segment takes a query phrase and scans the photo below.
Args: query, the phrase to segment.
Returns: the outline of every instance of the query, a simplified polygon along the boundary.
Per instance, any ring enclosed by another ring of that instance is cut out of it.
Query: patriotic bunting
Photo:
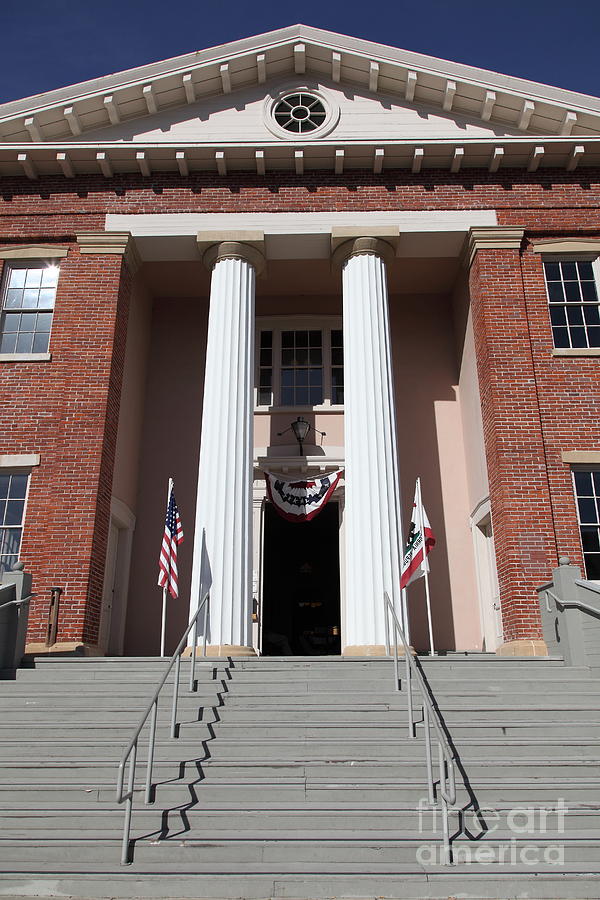
[[[296,522],[310,521],[324,508],[334,491],[343,473],[339,470],[320,477],[304,480],[286,481],[280,476],[265,471],[266,488],[268,496],[280,516],[289,521]]]

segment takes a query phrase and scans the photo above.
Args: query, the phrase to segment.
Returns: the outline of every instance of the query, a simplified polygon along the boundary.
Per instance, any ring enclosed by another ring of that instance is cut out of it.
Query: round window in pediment
[[[286,95],[277,102],[273,110],[273,117],[279,126],[289,132],[296,134],[304,134],[314,131],[324,124],[327,114],[323,101],[318,97],[308,92],[299,92]]]

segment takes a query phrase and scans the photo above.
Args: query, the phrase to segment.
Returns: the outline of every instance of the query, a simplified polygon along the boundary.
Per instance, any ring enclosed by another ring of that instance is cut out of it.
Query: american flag
[[[175,498],[173,484],[171,484],[169,495],[165,524],[159,560],[159,568],[158,585],[163,588],[167,587],[172,597],[177,599],[178,595],[177,547],[183,540],[183,530]]]

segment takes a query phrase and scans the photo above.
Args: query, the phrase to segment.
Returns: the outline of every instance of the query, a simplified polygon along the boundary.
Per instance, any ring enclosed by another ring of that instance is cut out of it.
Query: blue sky
[[[599,37],[600,33],[600,3],[596,0],[572,0],[569,4],[555,0],[412,0],[368,2],[353,0],[307,0],[303,3],[286,0],[270,3],[239,0],[107,0],[2,0],[2,51],[0,55],[0,103],[147,63],[300,22],[311,25],[589,94],[600,95]]]

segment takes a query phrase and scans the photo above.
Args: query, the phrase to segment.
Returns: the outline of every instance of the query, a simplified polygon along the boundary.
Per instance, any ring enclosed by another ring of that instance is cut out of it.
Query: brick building
[[[535,589],[564,555],[600,579],[599,309],[600,257],[600,100],[303,26],[296,26],[0,106],[0,261],[3,267],[0,360],[0,563],[7,569],[19,556],[35,578],[29,647],[43,648],[51,588],[62,588],[57,648],[116,654],[157,653],[162,600],[156,581],[168,477],[174,477],[185,534],[180,550],[180,599],[169,605],[168,646],[173,648],[197,602],[201,533],[205,528],[213,575],[210,642],[213,652],[280,652],[282,635],[292,652],[382,653],[384,641],[382,594],[386,589],[399,607],[399,552],[418,474],[437,542],[430,568],[435,641],[443,649],[544,653]],[[264,470],[286,479],[319,477],[341,469],[345,472],[324,512],[306,525],[278,519],[265,496]],[[409,587],[410,638],[417,648],[428,647],[422,582]],[[300,415],[312,426],[301,453],[288,427]]]

